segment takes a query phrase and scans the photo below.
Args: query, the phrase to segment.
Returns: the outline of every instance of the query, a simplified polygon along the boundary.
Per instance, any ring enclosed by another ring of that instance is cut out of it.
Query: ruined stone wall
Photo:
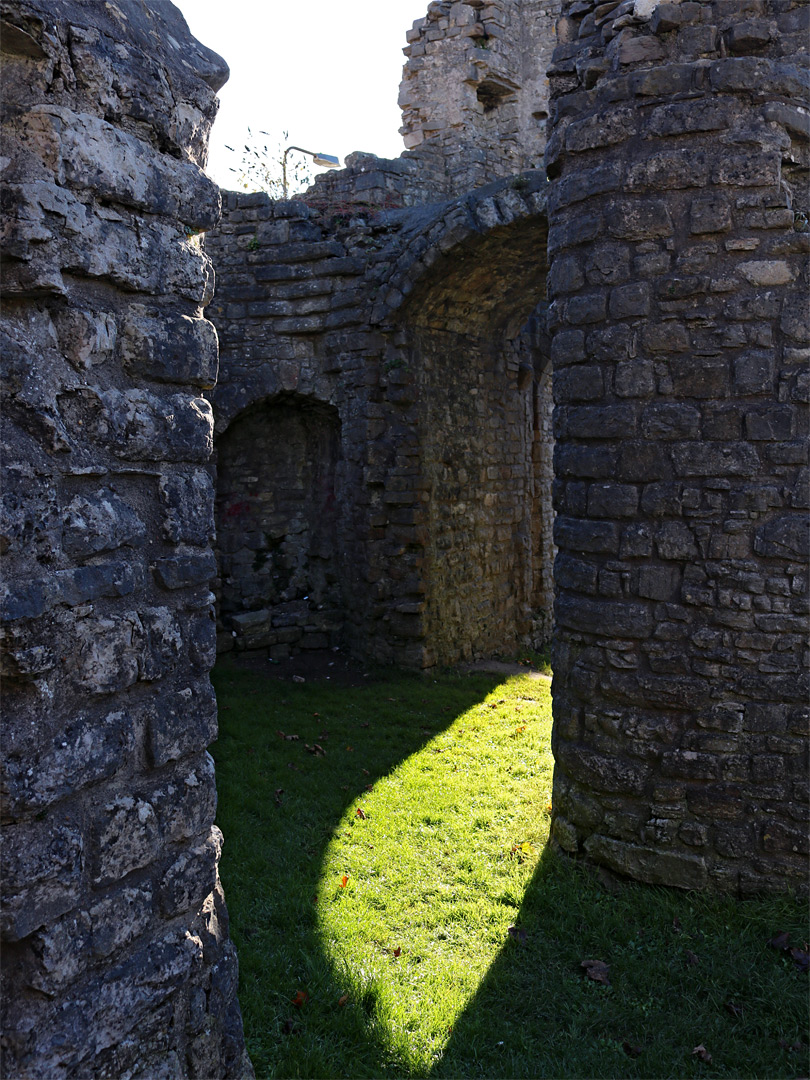
[[[438,0],[429,4],[425,18],[417,20],[407,35],[406,60],[399,99],[403,114],[401,131],[406,146],[447,197],[497,179],[541,166],[544,148],[549,89],[545,74],[555,42],[555,21],[560,11],[560,0],[457,0]]]
[[[2,317],[4,477],[0,539],[3,561],[2,993],[3,997],[2,1075],[9,1077],[205,1077],[246,1075],[234,956],[217,869],[222,837],[213,823],[216,803],[213,764],[205,749],[216,735],[216,706],[208,674],[214,659],[214,625],[209,583],[213,576],[213,488],[205,467],[212,449],[212,411],[200,393],[217,379],[217,334],[201,315],[214,281],[196,234],[217,222],[219,190],[202,172],[218,88],[228,76],[224,62],[192,39],[179,12],[170,4],[2,3],[3,96]]]
[[[219,273],[219,290],[210,310],[221,340],[220,381],[213,392],[220,485],[220,647],[268,648],[275,659],[302,648],[344,645],[356,653],[410,666],[428,666],[517,647],[532,634],[533,529],[530,519],[537,468],[532,461],[532,364],[527,345],[511,347],[543,293],[544,261],[529,276],[516,271],[545,242],[544,177],[539,173],[515,186],[510,180],[457,201],[399,212],[354,208],[348,212],[228,193],[222,223],[206,241]],[[334,501],[334,552],[313,557],[312,531],[303,519],[322,518],[319,485],[292,479],[293,466],[275,467],[284,423],[303,431],[326,410],[339,439],[326,496]],[[277,513],[285,491],[295,490],[300,510]]]
[[[554,588],[553,569],[556,553],[553,537],[554,512],[552,495],[553,485],[553,454],[554,450],[552,372],[548,357],[540,355],[546,362],[533,383],[532,419],[533,433],[531,450],[533,469],[532,509],[530,518],[532,571],[529,603],[530,615],[534,622],[530,640],[538,644],[547,644],[552,640]]]
[[[207,247],[217,267],[219,287],[209,312],[219,331],[221,351],[220,379],[211,397],[215,409],[220,533],[220,648],[269,648],[277,659],[289,648],[322,647],[321,634],[327,634],[329,646],[365,641],[371,634],[369,560],[374,561],[373,533],[369,535],[370,493],[362,450],[374,436],[382,405],[369,402],[368,372],[379,374],[384,346],[380,333],[369,325],[362,301],[370,240],[362,224],[353,230],[329,227],[319,214],[301,202],[272,202],[267,196],[226,193],[222,222],[207,238]],[[308,419],[327,414],[338,447],[330,452],[332,478],[321,496],[310,479],[294,481],[292,462],[280,473],[270,463],[281,453],[282,425],[287,424],[307,441]],[[308,572],[280,583],[296,560],[308,566],[310,528],[301,527],[326,500],[334,507],[332,564],[327,596],[311,589]],[[301,494],[297,512],[283,496],[283,488]],[[385,657],[390,659],[397,645],[391,641]]]
[[[741,891],[807,886],[807,414],[810,331],[807,306],[808,8],[796,0],[616,4],[569,2],[554,55],[548,168],[553,180],[549,203],[556,448],[557,636],[554,663],[554,835],[560,844],[643,881]]]
[[[448,199],[507,176],[542,167],[548,110],[548,81],[545,75],[556,40],[556,22],[562,0],[435,0],[407,34],[406,59],[399,97],[403,118],[402,134],[406,151],[397,159],[381,159],[370,153],[349,154],[343,170],[320,174],[304,198],[312,205],[333,210],[363,203],[378,210],[419,205]]]

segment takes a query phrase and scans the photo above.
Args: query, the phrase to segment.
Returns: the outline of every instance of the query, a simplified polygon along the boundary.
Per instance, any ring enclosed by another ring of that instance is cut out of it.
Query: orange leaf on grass
[[[300,1008],[304,1005],[309,998],[308,992],[298,990],[292,999],[292,1003],[295,1007]]]
[[[348,882],[348,877],[347,875],[343,875],[340,882],[340,886],[341,888],[345,888],[347,886]]]
[[[339,1007],[344,1007],[347,1003],[349,999],[349,994],[344,994],[339,998],[337,1003]]]
[[[393,950],[392,951],[392,955],[394,958],[398,958],[401,954],[401,947],[397,947]]]
[[[356,816],[360,818],[361,819],[365,820],[367,815],[365,813],[359,806],[356,810]]]

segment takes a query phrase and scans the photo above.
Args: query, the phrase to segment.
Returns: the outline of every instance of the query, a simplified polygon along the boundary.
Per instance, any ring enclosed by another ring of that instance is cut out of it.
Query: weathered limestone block
[[[5,298],[2,320],[2,437],[4,466],[0,550],[3,557],[2,640],[4,743],[0,837],[2,844],[3,1016],[0,1071],[8,1077],[171,1076],[249,1076],[236,997],[236,966],[217,874],[221,837],[215,827],[214,768],[204,749],[216,735],[216,706],[207,674],[212,662],[213,486],[205,469],[212,447],[212,410],[199,393],[217,379],[217,335],[202,314],[213,288],[209,262],[196,235],[219,218],[220,192],[202,172],[218,89],[228,75],[223,61],[194,41],[175,6],[10,0],[2,4],[3,138],[0,226]]]

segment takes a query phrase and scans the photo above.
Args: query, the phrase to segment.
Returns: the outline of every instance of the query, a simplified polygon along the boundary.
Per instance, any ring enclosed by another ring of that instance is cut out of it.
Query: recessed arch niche
[[[301,395],[281,395],[253,405],[234,419],[217,441],[217,487],[218,611],[221,648],[267,649],[271,658],[282,659],[299,651],[337,647],[342,639],[345,606],[342,583],[341,505],[338,496],[341,467],[341,423],[336,407]]]

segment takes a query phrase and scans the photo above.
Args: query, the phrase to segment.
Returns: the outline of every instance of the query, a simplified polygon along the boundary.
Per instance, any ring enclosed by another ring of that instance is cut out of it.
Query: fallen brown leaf
[[[339,998],[337,1003],[339,1007],[344,1007],[347,1003],[349,999],[349,994],[344,994]]]
[[[700,962],[699,957],[691,950],[687,949],[685,952],[685,961],[688,966],[697,966]]]
[[[810,955],[808,954],[807,945],[802,949],[794,947],[789,950],[790,955],[800,972],[807,973],[810,968]]]
[[[309,998],[308,992],[298,990],[292,999],[292,1004],[297,1008],[301,1008]]]
[[[609,965],[600,960],[583,960],[580,965],[590,979],[605,985],[610,985],[609,974]]]
[[[343,875],[340,882],[340,886],[341,888],[345,888],[347,886],[348,882],[348,877],[347,875]]]
[[[365,821],[367,815],[365,813],[359,806],[356,810],[356,816]]]
[[[800,1038],[791,1043],[786,1040],[780,1038],[778,1041],[780,1048],[788,1052],[796,1052],[802,1050],[803,1046]]]
[[[280,788],[275,790],[275,801],[276,805],[280,807],[282,805],[282,801],[281,797],[285,790]]]
[[[282,1033],[288,1035],[294,1035],[298,1033],[298,1028],[295,1022],[292,1018],[287,1018],[282,1026]]]
[[[790,946],[789,942],[790,938],[789,933],[783,931],[778,933],[768,941],[769,945],[777,950],[784,951],[788,950]]]
[[[692,1050],[692,1055],[695,1056],[700,1060],[706,1063],[710,1063],[712,1060],[712,1054],[706,1049],[704,1045],[700,1044]]]
[[[399,958],[401,954],[401,947],[397,947],[391,951],[391,955],[395,958]]]
[[[527,933],[525,929],[513,925],[508,927],[507,933],[512,939],[517,941],[522,944],[527,940]]]
[[[626,1040],[622,1042],[622,1047],[625,1053],[630,1057],[634,1059],[641,1055],[643,1047],[631,1044]]]

